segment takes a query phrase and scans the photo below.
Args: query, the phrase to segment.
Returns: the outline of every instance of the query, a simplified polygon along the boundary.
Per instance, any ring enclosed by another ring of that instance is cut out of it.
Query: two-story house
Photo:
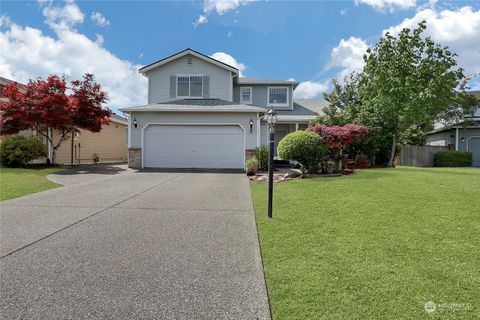
[[[139,72],[148,78],[148,105],[129,107],[120,110],[129,114],[128,132],[129,166],[135,168],[193,168],[244,169],[246,158],[255,153],[256,148],[267,143],[268,135],[268,128],[262,117],[269,108],[274,108],[278,115],[275,130],[276,143],[291,131],[305,129],[309,121],[313,120],[327,103],[323,100],[293,100],[293,92],[298,85],[296,81],[276,80],[265,80],[240,76],[238,69],[191,49],[187,49],[141,68]]]
[[[473,155],[473,166],[480,167],[480,106],[473,109],[471,113],[465,115],[463,120],[455,124],[438,128],[428,133],[426,141],[427,145],[446,146],[453,150],[462,151],[470,151]],[[480,91],[470,91],[469,93],[480,99]]]

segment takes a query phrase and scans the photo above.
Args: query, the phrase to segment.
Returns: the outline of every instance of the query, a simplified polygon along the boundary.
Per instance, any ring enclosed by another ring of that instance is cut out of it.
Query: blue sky
[[[341,79],[345,74],[361,68],[363,52],[375,43],[385,30],[397,31],[406,26],[410,27],[426,18],[430,35],[438,42],[449,46],[460,55],[459,62],[469,74],[480,73],[480,1],[470,1],[359,0],[345,1],[282,1],[207,0],[203,1],[73,1],[1,1],[0,75],[21,81],[55,72],[77,78],[87,71],[93,72],[110,93],[110,106],[114,108],[146,103],[146,81],[137,72],[139,67],[188,47],[219,58],[240,68],[243,75],[276,79],[294,79],[302,83],[296,91],[296,97],[316,98],[328,89],[332,78]],[[480,81],[473,79],[471,86],[480,89]]]

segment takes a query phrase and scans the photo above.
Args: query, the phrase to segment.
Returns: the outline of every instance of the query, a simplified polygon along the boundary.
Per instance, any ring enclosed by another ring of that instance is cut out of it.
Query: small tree
[[[364,126],[360,125],[351,124],[343,126],[332,126],[330,127],[319,124],[315,126],[308,126],[307,131],[315,132],[321,136],[327,145],[331,148],[338,150],[338,154],[337,158],[338,162],[338,170],[342,170],[342,162],[343,154],[344,150],[354,142],[357,142],[362,140],[367,136],[368,132],[368,128]]]
[[[2,135],[15,134],[22,130],[30,129],[46,138],[53,150],[51,162],[54,163],[57,149],[74,133],[82,129],[94,132],[99,132],[104,124],[110,124],[111,110],[101,107],[107,100],[107,95],[95,81],[93,75],[86,73],[82,80],[72,81],[70,89],[66,83],[65,78],[54,75],[49,76],[46,80],[39,78],[35,80],[30,80],[24,92],[20,92],[16,83],[7,85],[4,89],[4,96],[9,100],[0,103],[0,130]],[[53,130],[59,134],[59,140],[55,142],[49,130]],[[67,94],[68,88],[72,92]]]
[[[422,37],[426,27],[426,22],[422,21],[415,30],[405,28],[396,36],[386,33],[372,50],[368,49],[364,58],[365,64],[359,83],[359,97],[361,101],[361,107],[358,116],[359,122],[372,127],[387,128],[390,133],[391,143],[389,166],[394,166],[393,162],[398,140],[402,137],[408,137],[408,131],[414,128],[426,128],[443,115],[451,115],[464,112],[458,108],[459,101],[463,99],[466,79],[461,68],[456,68],[457,63],[454,54],[447,47],[443,47],[437,44],[429,37]]]

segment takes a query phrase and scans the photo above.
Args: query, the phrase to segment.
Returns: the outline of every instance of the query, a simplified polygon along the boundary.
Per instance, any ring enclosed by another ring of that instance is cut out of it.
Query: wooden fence
[[[399,160],[399,164],[403,166],[407,166],[424,167],[433,166],[433,162],[435,153],[442,151],[448,150],[448,147],[442,146],[415,145],[414,145],[403,145],[400,154]]]

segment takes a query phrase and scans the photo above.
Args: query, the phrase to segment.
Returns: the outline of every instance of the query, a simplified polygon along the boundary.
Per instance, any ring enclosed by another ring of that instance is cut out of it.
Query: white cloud
[[[104,42],[104,38],[103,35],[97,33],[96,35],[96,39],[95,42],[98,46],[102,46]]]
[[[232,36],[232,32],[230,30],[227,34],[227,37],[231,37]]]
[[[398,9],[401,10],[408,9],[416,6],[416,0],[354,0],[355,4],[365,4],[371,6],[376,10],[381,11],[387,11],[392,12]]]
[[[472,8],[467,6],[454,10],[449,10],[437,11],[430,8],[419,11],[413,18],[406,19],[398,25],[392,27],[384,31],[396,34],[404,28],[415,28],[420,21],[427,20],[427,27],[426,34],[430,36],[434,41],[443,46],[448,46],[451,51],[458,54],[457,60],[460,67],[464,68],[467,74],[480,73],[480,9],[476,11]]]
[[[305,99],[320,98],[322,97],[322,93],[327,91],[328,89],[328,82],[324,83],[315,82],[311,81],[304,81],[306,82],[301,82],[297,87],[294,92],[294,98],[303,98]]]
[[[223,52],[215,52],[215,53],[211,55],[211,57],[222,62],[234,67],[238,69],[239,71],[240,76],[242,76],[244,71],[246,70],[246,66],[242,63],[238,62],[235,58],[228,54]]]
[[[94,11],[91,15],[91,21],[92,21],[98,25],[104,27],[110,25],[110,21],[105,18],[100,12]]]
[[[84,15],[79,8],[76,3],[70,0],[66,2],[64,6],[54,6],[45,2],[40,2],[41,5],[47,4],[44,8],[42,12],[45,18],[45,23],[50,26],[53,30],[57,31],[64,30],[72,30],[76,24],[82,23],[84,19]]]
[[[217,11],[217,14],[222,15],[237,8],[237,7],[245,5],[252,2],[257,1],[255,0],[204,0],[203,9],[205,13],[209,13],[213,11]]]
[[[340,13],[343,17],[344,16],[347,14],[348,10],[346,9],[344,9],[340,11]]]
[[[199,25],[204,24],[208,22],[208,18],[204,15],[200,15],[195,22],[193,22],[194,29],[195,27],[196,29]]]
[[[203,10],[204,14],[199,16],[193,23],[194,28],[196,28],[200,25],[208,22],[207,16],[212,12],[216,12],[220,16],[234,10],[239,7],[259,0],[203,0]],[[234,23],[238,23],[238,19],[234,19]]]
[[[353,71],[361,71],[364,64],[363,60],[363,56],[368,48],[368,44],[362,39],[354,37],[350,37],[348,40],[341,39],[338,46],[332,49],[330,59],[327,65],[327,69],[340,69],[337,78],[341,81],[345,76]]]
[[[140,66],[121,59],[100,45],[104,37],[99,37],[94,41],[72,29],[74,25],[83,22],[83,14],[73,2],[67,2],[64,7],[52,7],[48,3],[43,12],[47,23],[54,32],[54,36],[48,36],[39,29],[27,26],[22,26],[12,23],[0,32],[0,46],[2,50],[0,57],[0,75],[22,82],[38,77],[45,77],[53,73],[66,75],[71,79],[79,79],[87,72],[93,73],[98,81],[108,93],[110,98],[108,105],[114,107],[121,107],[142,104],[146,103],[147,91],[147,82],[145,77],[139,75],[138,70]]]

